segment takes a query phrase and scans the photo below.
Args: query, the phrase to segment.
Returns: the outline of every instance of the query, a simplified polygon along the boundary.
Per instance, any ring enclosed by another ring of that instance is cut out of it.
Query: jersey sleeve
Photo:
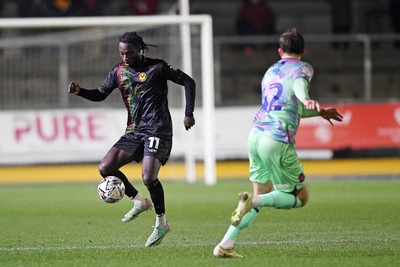
[[[308,82],[312,82],[311,81],[313,77],[314,73],[313,67],[308,63],[304,62],[304,64],[299,67],[296,71],[295,76],[294,74],[294,79],[298,78],[302,78],[308,81]]]
[[[306,64],[299,68],[298,71],[298,75],[296,79],[294,80],[293,85],[293,90],[295,95],[299,101],[300,102],[307,98],[308,99],[310,98],[309,93],[309,85],[311,80],[313,76],[313,70],[311,66],[312,65]],[[300,111],[302,119],[303,118],[317,116],[319,115],[318,111],[305,109],[302,103],[298,103],[301,105]]]
[[[118,87],[117,76],[117,66],[113,68],[108,74],[102,85],[98,88],[101,92],[106,94],[109,95],[114,89]]]
[[[309,82],[304,78],[298,78],[294,80],[293,85],[293,90],[296,97],[301,101],[302,101],[306,98],[309,98],[308,88]]]
[[[81,88],[80,93],[79,91],[78,96],[80,96],[88,100],[96,102],[102,101],[107,98],[108,94],[107,94],[103,92],[98,89],[87,89]]]
[[[162,70],[163,74],[165,75],[167,79],[177,84],[184,86],[185,92],[185,98],[186,102],[185,111],[185,116],[189,117],[193,117],[194,107],[195,106],[196,86],[195,81],[188,75],[182,71],[178,69],[175,69],[170,66],[164,62]]]

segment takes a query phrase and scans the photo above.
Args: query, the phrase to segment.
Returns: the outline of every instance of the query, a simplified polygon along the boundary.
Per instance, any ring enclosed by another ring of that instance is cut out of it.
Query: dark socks
[[[147,185],[147,188],[150,194],[153,204],[154,204],[155,212],[157,215],[161,215],[165,213],[165,209],[164,192],[161,182],[157,179],[154,181],[149,185]]]
[[[115,176],[121,179],[123,182],[125,186],[125,193],[128,197],[132,198],[136,196],[138,192],[132,184],[130,183],[128,179],[122,172],[118,170],[119,171],[114,171],[114,172],[109,175],[111,175]]]

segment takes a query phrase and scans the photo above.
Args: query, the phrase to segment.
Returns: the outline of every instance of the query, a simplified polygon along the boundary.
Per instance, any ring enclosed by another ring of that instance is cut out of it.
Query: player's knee
[[[306,197],[300,198],[302,199],[299,198],[301,202],[301,207],[303,207],[307,204],[309,199],[307,195]]]
[[[101,162],[98,167],[99,172],[102,177],[105,177],[109,175],[110,171],[108,167],[108,165],[103,162]]]
[[[308,203],[309,197],[307,192],[300,194],[297,195],[297,197],[300,201],[301,202],[301,206],[299,207],[303,207]]]
[[[307,204],[309,200],[309,195],[308,188],[309,187],[305,186],[304,187],[297,191],[295,194],[297,197],[301,202],[301,207],[303,207]]]

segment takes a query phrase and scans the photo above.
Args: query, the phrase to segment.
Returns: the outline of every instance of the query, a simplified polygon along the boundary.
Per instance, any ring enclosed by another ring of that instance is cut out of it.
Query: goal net
[[[3,88],[0,92],[0,118],[5,125],[0,134],[0,165],[19,165],[91,163],[99,161],[123,132],[126,122],[126,116],[119,92],[115,91],[103,102],[95,103],[67,94],[66,89],[70,81],[76,81],[84,88],[97,88],[104,80],[107,74],[116,63],[120,62],[117,45],[118,37],[124,32],[135,31],[142,36],[146,43],[158,45],[150,48],[146,55],[150,57],[163,59],[174,67],[187,71],[196,80],[197,88],[196,107],[195,111],[196,125],[193,130],[186,132],[183,127],[184,91],[181,86],[169,83],[169,102],[174,124],[174,143],[170,161],[184,160],[186,169],[184,177],[191,182],[202,176],[206,184],[213,184],[217,181],[215,176],[214,113],[214,83],[212,33],[212,23],[210,15],[158,15],[160,16],[86,17],[10,19],[0,19],[1,36],[0,41],[0,78]],[[194,164],[195,160],[204,162],[204,172],[200,175]],[[184,63],[185,58],[190,58],[192,63],[188,71]],[[191,31],[181,31],[185,27]],[[190,49],[184,49],[186,44]]]

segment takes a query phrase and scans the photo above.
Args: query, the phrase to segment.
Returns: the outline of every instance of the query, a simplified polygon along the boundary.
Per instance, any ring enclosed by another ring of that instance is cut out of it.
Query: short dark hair
[[[287,30],[280,36],[279,41],[279,46],[282,50],[282,51],[286,53],[290,53],[301,54],[304,50],[305,44],[304,39],[301,33],[298,29],[294,28],[291,28]]]
[[[142,50],[146,50],[147,52],[148,48],[147,45],[146,45],[141,37],[135,32],[127,32],[120,36],[119,41],[124,43],[128,43],[139,47]]]

